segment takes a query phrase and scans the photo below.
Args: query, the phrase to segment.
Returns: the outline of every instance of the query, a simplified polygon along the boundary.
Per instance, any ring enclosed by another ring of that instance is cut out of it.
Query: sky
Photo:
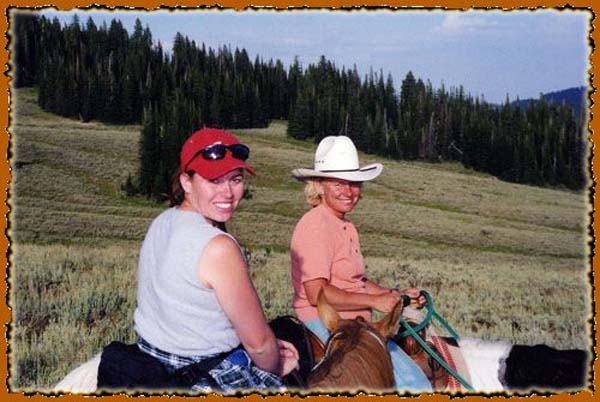
[[[131,34],[136,18],[151,29],[154,42],[160,41],[165,51],[171,48],[175,34],[179,32],[190,39],[214,49],[227,45],[233,50],[244,47],[253,61],[258,54],[264,61],[280,59],[287,68],[297,56],[304,67],[317,62],[322,54],[339,68],[351,69],[355,64],[362,78],[371,70],[392,76],[397,90],[408,72],[437,88],[443,85],[448,89],[462,85],[465,91],[493,103],[503,103],[508,94],[509,100],[537,98],[540,94],[588,84],[590,47],[588,41],[591,13],[583,10],[465,11],[397,11],[385,10],[348,12],[320,10],[296,11],[227,11],[212,10],[133,12],[87,11],[59,12],[42,10],[47,17],[57,16],[61,22],[70,23],[75,12],[83,25],[90,16],[98,26],[117,18]]]

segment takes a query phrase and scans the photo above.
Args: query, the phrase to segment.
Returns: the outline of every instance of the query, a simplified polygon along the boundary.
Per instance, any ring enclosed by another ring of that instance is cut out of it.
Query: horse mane
[[[354,320],[342,320],[338,328],[331,336],[328,342],[325,356],[313,370],[309,378],[309,387],[319,389],[359,389],[380,390],[393,388],[394,382],[391,360],[386,346],[386,340],[361,317]]]

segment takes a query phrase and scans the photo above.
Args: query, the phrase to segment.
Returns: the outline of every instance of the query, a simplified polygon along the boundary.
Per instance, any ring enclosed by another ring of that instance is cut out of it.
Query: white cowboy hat
[[[359,167],[358,153],[351,139],[345,136],[329,136],[322,139],[316,150],[315,155],[314,170],[301,168],[292,170],[292,174],[296,179],[301,180],[312,178],[335,178],[349,181],[358,182],[368,181],[374,179],[382,173],[383,169],[382,164],[378,163],[371,164],[363,167]]]

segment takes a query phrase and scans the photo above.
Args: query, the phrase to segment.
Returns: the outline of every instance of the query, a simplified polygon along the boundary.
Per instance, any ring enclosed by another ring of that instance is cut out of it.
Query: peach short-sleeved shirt
[[[319,205],[305,214],[296,225],[291,242],[292,283],[294,288],[293,307],[299,319],[305,322],[319,319],[316,307],[311,306],[307,298],[303,283],[312,280],[322,278],[327,280],[331,285],[343,290],[351,292],[365,292],[365,285],[362,280],[365,272],[363,257],[361,253],[358,233],[354,225],[346,219],[339,219],[323,205]],[[338,312],[342,318],[354,318],[362,315],[367,320],[371,320],[371,309]]]

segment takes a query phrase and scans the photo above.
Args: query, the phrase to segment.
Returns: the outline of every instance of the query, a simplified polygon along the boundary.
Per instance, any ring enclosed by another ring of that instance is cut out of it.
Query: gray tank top
[[[196,275],[197,263],[207,243],[216,236],[225,233],[211,225],[198,213],[174,208],[170,208],[159,215],[152,223],[146,235],[140,252],[138,274],[137,306],[134,314],[135,330],[141,337],[155,347],[170,353],[182,356],[203,356],[227,351],[239,345],[240,341],[230,321],[217,301],[215,291],[204,287]]]

